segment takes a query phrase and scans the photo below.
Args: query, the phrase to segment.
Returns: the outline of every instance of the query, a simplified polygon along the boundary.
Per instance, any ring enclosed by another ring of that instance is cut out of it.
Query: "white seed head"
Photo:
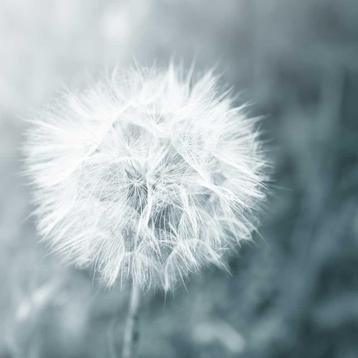
[[[32,121],[26,145],[27,167],[33,183],[39,232],[55,251],[61,253],[66,260],[80,266],[93,267],[109,286],[131,280],[143,287],[160,286],[167,290],[190,273],[209,263],[223,266],[228,253],[241,239],[249,239],[255,227],[257,207],[264,197],[264,162],[254,120],[248,119],[241,108],[234,108],[228,94],[219,94],[215,77],[210,72],[194,82],[190,75],[183,76],[171,66],[167,71],[136,69],[120,75],[116,73],[105,81],[96,84],[84,92],[67,94]]]

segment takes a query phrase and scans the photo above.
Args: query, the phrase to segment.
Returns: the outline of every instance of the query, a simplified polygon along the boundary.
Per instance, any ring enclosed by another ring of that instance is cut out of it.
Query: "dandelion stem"
[[[128,314],[124,333],[124,337],[122,354],[122,358],[134,358],[139,340],[139,331],[138,324],[139,318],[140,296],[140,287],[136,283],[132,283]]]

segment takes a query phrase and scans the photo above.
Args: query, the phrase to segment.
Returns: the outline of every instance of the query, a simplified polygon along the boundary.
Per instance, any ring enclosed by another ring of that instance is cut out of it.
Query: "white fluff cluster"
[[[82,93],[69,93],[34,120],[28,134],[26,149],[28,169],[35,188],[39,232],[55,251],[59,252],[69,261],[81,266],[93,266],[109,286],[129,279],[143,287],[160,286],[167,290],[189,273],[208,263],[223,265],[227,251],[242,239],[249,239],[255,227],[255,212],[258,204],[263,198],[264,164],[254,120],[247,119],[241,108],[234,108],[228,94],[219,94],[215,77],[210,73],[195,81],[190,76],[183,76],[171,66],[167,71],[135,69],[124,75],[117,74]]]

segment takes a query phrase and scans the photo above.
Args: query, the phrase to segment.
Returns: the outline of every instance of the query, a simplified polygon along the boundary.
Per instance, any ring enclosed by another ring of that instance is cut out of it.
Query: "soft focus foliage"
[[[83,73],[118,65],[125,68],[135,57],[140,64],[151,64],[158,58],[158,67],[167,63],[171,54],[190,63],[195,58],[198,68],[206,68],[218,63],[225,71],[223,81],[234,85],[234,93],[244,90],[240,98],[254,101],[251,116],[264,115],[261,127],[272,148],[269,156],[274,165],[273,189],[264,223],[260,227],[261,238],[243,242],[238,254],[229,261],[230,276],[212,266],[187,282],[187,290],[177,289],[174,295],[146,294],[143,303],[140,357],[153,358],[183,357],[194,358],[222,357],[265,358],[355,358],[358,350],[357,268],[358,264],[358,120],[358,65],[357,58],[358,8],[356,0],[181,0],[136,0],[130,1],[72,0],[1,0],[0,5],[0,269],[0,357],[82,358],[113,357],[119,352],[128,296],[118,288],[102,290],[87,271],[66,268],[38,242],[33,220],[27,219],[33,208],[29,204],[29,189],[20,173],[23,169],[18,148],[22,147],[25,124],[21,119],[53,98],[64,83],[74,87],[81,84]]]
[[[167,291],[179,279],[183,280],[189,272],[196,271],[207,262],[223,266],[224,254],[240,240],[250,238],[254,227],[256,206],[263,197],[263,169],[265,165],[254,125],[255,121],[246,118],[241,108],[232,108],[232,101],[227,94],[220,94],[214,77],[210,72],[195,82],[191,74],[183,76],[171,65],[167,71],[159,72],[154,69],[136,69],[121,75],[115,74],[109,79],[91,86],[82,93],[67,95],[46,111],[32,119],[25,151],[29,168],[28,172],[35,187],[35,198],[40,234],[69,261],[81,266],[94,266],[109,286],[128,279],[141,286],[162,285]]]

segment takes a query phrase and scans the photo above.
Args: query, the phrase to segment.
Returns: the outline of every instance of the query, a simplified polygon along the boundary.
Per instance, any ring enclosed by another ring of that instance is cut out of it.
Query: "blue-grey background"
[[[138,64],[164,66],[173,56],[187,64],[194,60],[198,69],[216,66],[223,75],[223,81],[232,85],[243,101],[251,101],[251,115],[263,115],[262,128],[273,167],[271,189],[260,232],[252,243],[245,243],[230,262],[231,275],[213,268],[191,278],[185,287],[167,295],[151,292],[145,294],[141,315],[141,339],[138,356],[151,358],[186,357],[248,357],[281,358],[323,357],[358,358],[358,43],[358,4],[356,0],[144,0],[122,1],[80,0],[0,0],[0,358],[103,358],[119,356],[128,296],[127,289],[105,289],[87,272],[65,267],[38,241],[33,220],[28,218],[31,209],[29,188],[21,175],[22,165],[20,149],[26,124],[23,120],[49,101],[65,86],[75,87],[115,65],[124,69],[136,60]]]

